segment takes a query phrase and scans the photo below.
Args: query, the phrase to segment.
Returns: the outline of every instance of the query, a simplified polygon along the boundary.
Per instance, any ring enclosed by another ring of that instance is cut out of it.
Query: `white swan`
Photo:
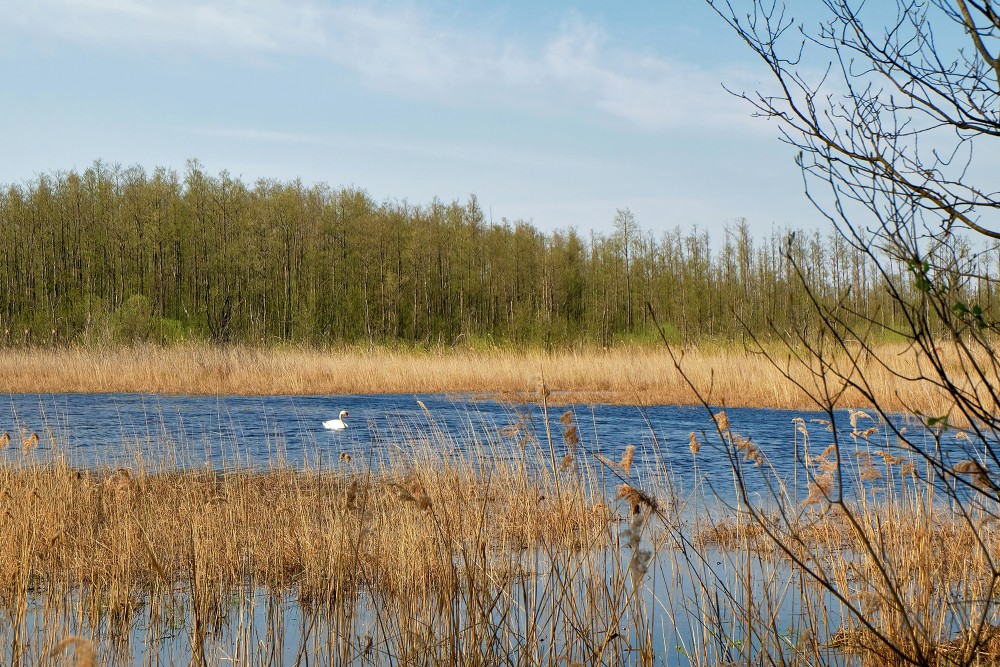
[[[332,430],[341,430],[347,428],[347,424],[344,420],[344,418],[349,416],[348,410],[341,410],[337,419],[333,419],[323,422],[324,428]]]

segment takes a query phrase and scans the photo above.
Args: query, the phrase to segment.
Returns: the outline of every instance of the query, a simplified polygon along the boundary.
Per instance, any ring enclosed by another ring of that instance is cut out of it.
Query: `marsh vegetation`
[[[978,461],[955,462],[953,475],[938,476],[892,428],[861,412],[850,413],[852,443],[813,448],[827,425],[801,418],[788,425],[788,455],[799,463],[790,479],[723,413],[714,414],[713,428],[690,434],[687,453],[693,466],[712,449],[732,460],[730,473],[702,471],[693,487],[678,485],[662,461],[628,446],[621,457],[601,455],[581,439],[576,414],[567,410],[549,433],[515,420],[486,439],[464,440],[439,429],[429,413],[424,428],[378,463],[345,453],[296,466],[278,454],[264,466],[204,467],[191,447],[172,445],[167,456],[134,444],[130,464],[75,466],[59,444],[40,456],[6,449],[0,473],[0,635],[10,664],[65,664],[75,648],[77,664],[278,664],[547,665],[560,664],[902,664],[915,655],[937,664],[960,664],[997,656],[994,554],[1000,546],[996,508],[970,493],[993,484],[992,470]],[[745,502],[742,490],[754,475],[775,490],[767,503]],[[722,498],[711,489],[728,480],[736,489]],[[817,573],[835,587],[818,585]]]

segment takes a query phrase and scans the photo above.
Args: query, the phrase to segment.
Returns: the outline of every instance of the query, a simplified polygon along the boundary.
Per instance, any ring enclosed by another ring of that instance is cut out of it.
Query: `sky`
[[[224,170],[251,183],[263,177],[361,188],[376,200],[464,202],[473,192],[490,218],[529,221],[544,230],[610,231],[617,209],[629,208],[642,228],[656,232],[693,226],[713,230],[744,217],[756,233],[769,234],[774,227],[813,228],[822,222],[803,195],[801,176],[774,123],[752,117],[750,108],[723,89],[754,90],[769,81],[761,65],[705,3],[691,0],[636,2],[542,2],[266,0],[31,0],[0,3],[0,183],[22,183],[48,172],[85,169],[95,161],[183,170],[188,160],[197,158],[211,174]]]

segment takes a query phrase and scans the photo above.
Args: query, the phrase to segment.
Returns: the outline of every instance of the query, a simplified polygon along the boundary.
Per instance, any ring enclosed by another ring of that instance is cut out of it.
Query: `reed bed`
[[[373,469],[342,455],[334,467],[272,465],[267,469],[205,470],[184,456],[149,467],[150,457],[138,452],[131,467],[74,468],[57,446],[44,460],[12,452],[0,466],[0,643],[11,648],[4,657],[12,664],[63,664],[73,647],[80,665],[98,655],[103,664],[256,664],[306,659],[311,664],[497,664],[497,660],[531,656],[536,664],[607,662],[627,665],[634,644],[595,642],[594,637],[610,637],[637,600],[627,556],[620,556],[617,526],[622,512],[632,517],[630,506],[603,491],[585,460],[566,459],[554,475],[536,445],[537,465],[525,459],[524,444],[514,452],[454,449],[449,435],[432,429],[429,439]],[[283,620],[259,630],[259,615],[285,620],[291,607],[299,617],[290,653],[282,646]],[[644,541],[635,519],[634,548]],[[634,515],[647,520],[651,509],[645,505]],[[619,555],[612,560],[595,556],[610,549]]]
[[[460,348],[434,351],[270,349],[189,345],[173,347],[141,346],[109,349],[63,348],[5,348],[0,351],[0,392],[137,392],[238,395],[382,393],[462,393],[513,400],[535,400],[535,393],[524,388],[538,386],[542,379],[551,392],[550,400],[555,403],[594,402],[625,404],[695,404],[700,402],[662,347],[593,348],[554,351],[466,350]],[[711,403],[730,406],[789,408],[814,407],[805,392],[782,375],[768,358],[736,346],[679,349],[683,371],[695,386],[712,389],[707,397]],[[926,380],[904,380],[900,376],[917,377],[927,360],[909,347],[886,345],[855,359],[833,354],[826,360],[847,376],[859,377],[851,368],[856,363],[885,410],[945,414],[952,406],[946,394]],[[792,376],[809,388],[817,385],[806,370],[789,361],[787,367]],[[839,398],[843,406],[866,407],[869,403],[851,388]],[[943,345],[940,352],[957,370],[960,358]],[[776,349],[770,353],[779,366],[786,367],[787,353]]]
[[[728,448],[741,491],[729,511],[716,515],[705,513],[689,528],[693,545],[704,553],[721,553],[746,574],[763,562],[781,562],[803,577],[798,583],[806,593],[796,600],[798,623],[785,630],[773,625],[770,631],[809,662],[868,665],[964,665],[1000,664],[1000,566],[995,558],[1000,551],[1000,504],[997,499],[996,471],[977,459],[957,460],[942,468],[920,455],[908,441],[897,440],[884,422],[864,429],[870,417],[852,410],[850,439],[810,453],[807,427],[801,418],[794,421],[803,470],[800,489],[776,475],[766,455],[733,429],[722,412],[715,415],[722,447]],[[773,493],[766,502],[745,492],[747,479],[764,479]],[[732,613],[765,624],[770,617],[752,604],[733,609]],[[788,581],[773,579],[772,592]]]
[[[918,466],[911,450],[872,447],[888,434],[859,429],[849,452],[830,448],[804,455],[803,489],[776,479],[774,503],[713,502],[703,485],[679,494],[662,462],[628,446],[619,459],[588,450],[579,437],[574,413],[567,411],[554,435],[568,456],[558,461],[549,438],[511,432],[486,443],[462,442],[432,426],[426,435],[399,444],[391,458],[372,466],[342,455],[333,466],[292,466],[278,458],[264,468],[205,469],[192,455],[163,460],[138,451],[129,467],[76,467],[58,446],[41,456],[8,450],[0,462],[0,636],[11,665],[172,664],[559,665],[750,664],[813,665],[994,664],[1000,649],[1000,609],[998,605],[1000,514],[994,502],[970,492],[993,484],[989,469],[958,462],[950,479]],[[766,456],[719,413],[717,436],[692,437],[689,454],[695,470],[709,447],[729,452],[736,480],[775,474]],[[943,497],[941,483],[957,485],[961,479],[977,485]],[[849,495],[833,499],[831,475],[841,479]]]

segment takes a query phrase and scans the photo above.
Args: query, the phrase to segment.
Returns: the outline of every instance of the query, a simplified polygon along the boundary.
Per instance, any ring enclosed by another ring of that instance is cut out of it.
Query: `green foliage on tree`
[[[612,234],[581,233],[573,228],[546,233],[523,221],[488,221],[475,195],[463,203],[434,200],[424,207],[396,201],[376,202],[362,190],[268,180],[247,184],[225,172],[212,176],[193,160],[182,173],[96,163],[84,171],[45,174],[26,184],[5,186],[0,193],[0,326],[4,345],[79,343],[94,344],[207,340],[222,344],[519,345],[613,344],[654,339],[647,302],[680,341],[738,338],[745,331],[791,331],[811,325],[808,297],[792,267],[803,266],[816,277],[811,288],[826,303],[848,302],[861,316],[891,324],[894,316],[869,255],[839,238],[775,230],[769,238],[753,239],[745,221],[730,225],[715,246],[705,229],[650,231],[627,208],[617,211]],[[969,293],[960,302],[981,304],[989,295]],[[895,266],[896,275],[913,278],[908,266]]]

